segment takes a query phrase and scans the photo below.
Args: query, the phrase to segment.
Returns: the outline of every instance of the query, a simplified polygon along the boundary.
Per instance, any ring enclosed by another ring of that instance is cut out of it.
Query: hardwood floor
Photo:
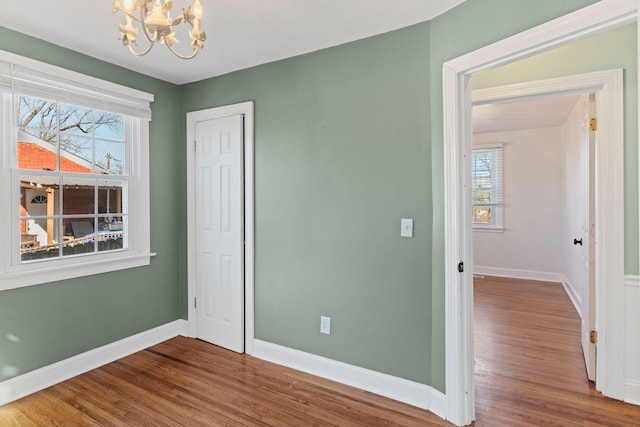
[[[580,320],[561,284],[487,277],[474,280],[475,314],[475,366],[477,426],[640,426],[640,407],[602,397],[587,378],[580,342]]]
[[[451,425],[429,412],[366,392],[253,358],[231,352],[201,341],[182,337],[178,337],[82,375],[0,408],[0,426],[276,426],[444,426]]]
[[[451,426],[447,422],[428,412],[366,392],[243,355],[239,355],[198,340],[178,337],[82,375],[0,408],[0,426],[334,426]],[[601,397],[586,378],[579,337],[579,320],[561,285],[539,282],[487,278],[475,281],[476,426],[640,426],[640,407]]]

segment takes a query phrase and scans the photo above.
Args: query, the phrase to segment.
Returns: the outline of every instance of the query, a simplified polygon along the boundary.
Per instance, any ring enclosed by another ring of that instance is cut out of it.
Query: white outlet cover
[[[401,237],[413,237],[413,219],[403,218],[401,220]]]

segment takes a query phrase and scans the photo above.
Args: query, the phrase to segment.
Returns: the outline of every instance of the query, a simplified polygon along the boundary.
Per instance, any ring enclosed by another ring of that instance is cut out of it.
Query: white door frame
[[[243,139],[244,143],[244,251],[245,321],[244,339],[245,343],[245,353],[253,355],[254,329],[254,149],[254,105],[252,101],[191,112],[187,113],[187,242],[188,294],[188,332],[190,337],[196,337],[196,316],[194,304],[196,282],[195,277],[195,239],[195,124],[199,122],[234,115],[244,115]]]
[[[447,419],[458,425],[470,424],[475,418],[473,350],[473,283],[472,232],[470,216],[470,160],[472,135],[470,78],[473,74],[495,68],[566,44],[605,31],[638,21],[638,0],[603,0],[590,6],[446,62],[443,67],[445,238],[445,334]],[[606,241],[599,241],[602,260],[596,283],[607,284],[598,289],[596,315],[600,318],[598,358],[597,382],[600,389],[605,395],[621,399],[624,393],[623,350],[623,326],[624,288],[623,171],[621,159],[610,155],[606,144],[602,144],[603,152],[597,152],[596,178],[602,182],[605,189],[596,190],[601,206],[619,206],[604,222],[601,232],[605,233]],[[622,137],[613,125],[602,130],[610,143],[622,144]],[[622,109],[621,100],[603,100],[610,108]],[[467,266],[462,274],[457,271],[460,260]],[[615,236],[622,236],[622,243]]]

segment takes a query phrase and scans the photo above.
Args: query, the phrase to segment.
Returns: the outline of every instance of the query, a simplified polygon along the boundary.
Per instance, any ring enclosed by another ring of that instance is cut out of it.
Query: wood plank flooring
[[[0,408],[0,426],[7,426],[322,426],[444,426],[451,425],[429,412],[360,390],[243,355],[237,354],[198,340],[178,337],[64,382]]]
[[[640,426],[640,407],[603,397],[587,379],[580,339],[580,319],[560,283],[554,283],[487,277],[474,280],[475,314],[474,336],[475,340],[476,426]]]
[[[219,348],[198,340],[178,337],[7,405],[0,407],[0,426],[334,426],[451,426],[447,422],[428,412],[363,391]],[[586,378],[579,340],[579,320],[561,285],[539,282],[487,278],[475,281],[476,426],[640,426],[640,407],[601,397]]]

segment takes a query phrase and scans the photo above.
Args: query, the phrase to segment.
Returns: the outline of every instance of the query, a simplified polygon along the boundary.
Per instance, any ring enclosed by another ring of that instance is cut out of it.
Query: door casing
[[[460,261],[472,267],[471,226],[467,213],[471,198],[469,176],[466,165],[471,151],[471,98],[470,79],[473,74],[513,62],[595,34],[638,21],[638,0],[603,0],[582,9],[449,61],[443,65],[443,97],[445,165],[444,174],[445,213],[444,217],[445,239],[445,334],[447,419],[458,425],[470,424],[475,418],[475,403],[473,373],[473,305],[472,268],[459,274],[457,266]],[[598,192],[599,212],[604,205],[617,212],[607,219],[605,228],[600,230],[610,236],[623,236],[599,241],[604,260],[595,262],[602,268],[596,278],[597,298],[596,316],[601,315],[598,375],[597,381],[603,394],[620,399],[624,394],[623,361],[623,315],[622,311],[624,276],[624,243],[623,214],[623,181],[621,160],[605,151],[597,154],[601,161],[597,167],[612,193]],[[619,145],[614,150],[622,150],[623,134],[618,123],[612,122],[603,130],[607,135],[607,140]],[[607,97],[602,101],[621,118],[622,99]],[[598,287],[598,283],[610,285]],[[621,80],[614,83],[622,85]]]
[[[201,110],[187,113],[187,142],[186,146],[187,168],[187,248],[188,288],[188,332],[190,337],[196,337],[196,315],[194,306],[195,290],[195,218],[195,124],[199,122],[234,115],[244,115],[244,121],[244,214],[244,233],[245,241],[244,248],[245,322],[244,340],[245,344],[245,353],[253,354],[254,330],[254,149],[254,105],[253,100],[241,103]]]

